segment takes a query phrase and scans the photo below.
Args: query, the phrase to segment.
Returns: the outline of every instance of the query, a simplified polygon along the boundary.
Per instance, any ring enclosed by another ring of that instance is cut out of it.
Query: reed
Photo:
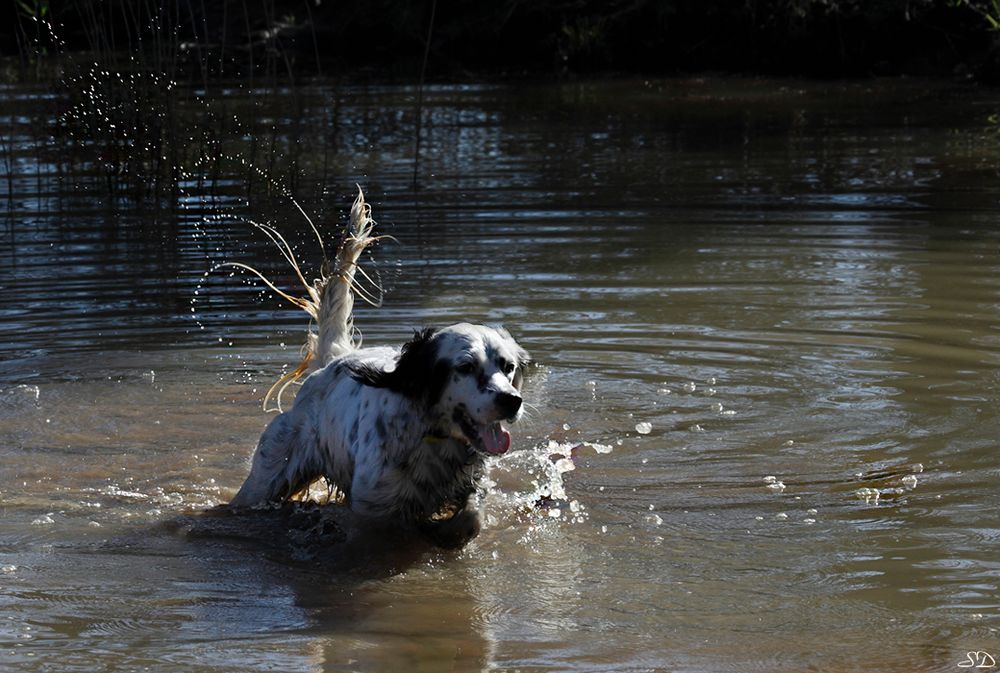
[[[198,162],[201,179],[222,176],[221,155],[237,153],[293,189],[301,182],[298,143],[289,146],[276,125],[262,120],[282,117],[274,91],[298,93],[293,28],[311,31],[311,46],[318,68],[320,47],[312,25],[310,1],[302,0],[299,13],[310,18],[304,25],[290,19],[281,0],[260,0],[251,7],[247,0],[225,0],[217,3],[204,0],[78,0],[49,7],[49,0],[17,0],[16,34],[20,79],[55,82],[68,102],[68,110],[58,118],[58,134],[74,142],[78,160],[85,161],[88,154],[103,172],[104,191],[114,198],[131,198],[168,204],[176,200],[180,175]],[[240,111],[244,119],[233,125],[234,104],[218,94],[224,84],[244,92],[254,102]],[[0,161],[11,191],[16,169],[10,144],[0,145]],[[247,170],[246,194],[253,195],[259,175]],[[237,151],[232,148],[234,132],[249,140]]]
[[[10,141],[11,133],[0,137],[0,156],[3,160],[2,164],[4,169],[4,179],[7,189],[7,195],[5,200],[7,213],[10,215],[14,212],[14,201],[15,195],[14,180],[13,149]]]

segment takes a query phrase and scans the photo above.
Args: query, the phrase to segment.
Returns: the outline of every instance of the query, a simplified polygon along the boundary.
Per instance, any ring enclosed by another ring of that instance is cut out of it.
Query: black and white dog
[[[230,504],[237,507],[251,507],[284,502],[322,476],[343,495],[345,502],[358,514],[418,529],[440,546],[457,548],[479,533],[479,518],[472,501],[486,456],[503,454],[510,448],[510,435],[501,422],[515,422],[522,413],[521,382],[529,357],[505,329],[463,323],[440,329],[423,329],[399,349],[386,347],[360,348],[354,339],[353,311],[355,272],[360,254],[373,241],[371,212],[359,191],[346,234],[330,273],[309,290],[312,300],[301,300],[317,322],[318,333],[310,336],[303,372],[311,372],[296,396],[292,408],[278,415],[264,431],[253,457],[250,474]]]

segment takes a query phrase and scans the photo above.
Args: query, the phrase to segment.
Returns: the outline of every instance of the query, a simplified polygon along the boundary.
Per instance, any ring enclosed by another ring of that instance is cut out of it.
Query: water
[[[293,278],[241,217],[272,218],[295,240],[306,263],[318,261],[304,222],[286,200],[243,206],[237,169],[184,185],[179,208],[140,206],[125,196],[108,199],[100,161],[49,151],[51,123],[61,108],[47,91],[8,87],[0,106],[17,173],[0,251],[0,669],[14,671],[172,670],[227,671],[627,671],[956,670],[972,650],[1000,656],[997,455],[1000,347],[1000,226],[996,92],[942,82],[902,81],[823,85],[792,82],[690,80],[436,87],[427,92],[418,190],[412,189],[412,88],[312,86],[268,95],[296,115],[275,120],[280,142],[296,143],[303,167],[302,201],[328,232],[343,219],[356,183],[363,184],[383,232],[400,240],[375,252],[387,294],[383,309],[358,308],[366,343],[399,342],[416,326],[467,320],[505,323],[540,364],[527,383],[533,413],[512,433],[518,449],[494,464],[483,497],[486,529],[466,550],[451,554],[353,529],[347,513],[304,511],[234,520],[211,510],[239,487],[255,440],[269,416],[259,408],[265,389],[296,359],[305,317],[227,271],[208,272],[220,261],[244,261]],[[253,97],[236,87],[224,95],[236,110]]]

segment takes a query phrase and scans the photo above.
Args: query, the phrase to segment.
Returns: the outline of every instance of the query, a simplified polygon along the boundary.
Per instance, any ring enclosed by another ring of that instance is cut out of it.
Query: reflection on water
[[[319,260],[302,219],[280,194],[245,202],[245,169],[229,159],[179,185],[174,205],[106,198],[99,167],[49,151],[47,134],[59,100],[27,88],[6,89],[0,111],[17,166],[0,251],[0,650],[10,670],[174,670],[196,664],[204,671],[291,670],[950,670],[976,649],[1000,655],[996,506],[1000,280],[995,141],[989,120],[1000,99],[988,92],[923,81],[821,86],[783,82],[618,82],[585,84],[436,87],[426,97],[419,189],[412,189],[412,89],[313,85],[295,94],[300,117],[275,122],[313,177],[324,161],[327,193],[302,181],[295,191],[327,230],[339,223],[357,182],[365,185],[383,230],[399,239],[374,255],[388,293],[383,309],[358,308],[367,343],[398,342],[417,326],[467,320],[505,323],[542,365],[529,382],[530,415],[514,433],[518,451],[495,462],[483,496],[486,530],[462,553],[441,553],[391,535],[359,531],[345,512],[278,512],[243,522],[205,511],[233,495],[266,417],[258,405],[265,389],[296,356],[303,328],[299,316],[246,280],[210,270],[221,261],[243,261],[294,282],[246,219],[277,222],[310,264]],[[237,111],[253,96],[235,89],[218,94]]]

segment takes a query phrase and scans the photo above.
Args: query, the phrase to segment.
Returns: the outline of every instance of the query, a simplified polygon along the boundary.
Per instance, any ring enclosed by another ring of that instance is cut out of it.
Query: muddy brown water
[[[739,80],[436,86],[426,91],[419,188],[412,189],[412,88],[310,86],[276,125],[297,128],[299,146],[325,148],[328,211],[304,204],[326,231],[337,227],[357,182],[365,188],[383,232],[394,235],[374,255],[387,292],[383,309],[359,308],[358,324],[368,344],[400,342],[416,327],[467,320],[504,323],[540,363],[527,384],[530,415],[513,431],[516,450],[494,463],[481,495],[487,524],[478,540],[454,554],[358,527],[345,512],[277,512],[237,520],[212,511],[240,486],[255,439],[270,416],[259,407],[264,390],[296,357],[305,317],[214,264],[237,260],[281,270],[280,260],[245,221],[213,219],[227,175],[185,185],[177,208],[153,209],[100,191],[99,165],[62,164],[45,151],[57,106],[48,90],[8,86],[0,99],[0,120],[14,173],[0,256],[0,671],[949,671],[1000,658],[1000,456],[1000,125],[1000,93],[948,82],[894,81],[836,84]],[[276,220],[285,231],[304,232],[305,224],[288,204]]]

